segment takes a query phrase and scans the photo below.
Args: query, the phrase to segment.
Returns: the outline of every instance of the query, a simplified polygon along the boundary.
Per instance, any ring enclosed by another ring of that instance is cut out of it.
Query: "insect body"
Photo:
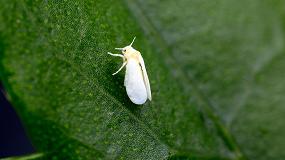
[[[114,48],[121,51],[122,51],[123,54],[113,54],[109,52],[108,53],[109,55],[121,57],[123,58],[123,63],[119,70],[112,74],[113,75],[117,74],[120,71],[126,66],[126,70],[124,84],[126,88],[127,93],[131,101],[136,104],[143,104],[145,103],[147,99],[151,100],[151,91],[148,77],[145,66],[144,61],[141,55],[141,53],[133,48],[132,45],[136,37],[135,37],[131,43],[131,44],[123,48]]]

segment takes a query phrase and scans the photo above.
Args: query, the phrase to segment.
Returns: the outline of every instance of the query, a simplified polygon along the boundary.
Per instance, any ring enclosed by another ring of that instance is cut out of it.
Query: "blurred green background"
[[[219,159],[233,160],[237,159],[266,160],[285,160],[285,83],[285,56],[284,52],[285,8],[285,1],[279,0],[177,0],[59,0],[1,0],[0,5],[0,68],[1,80],[8,93],[8,97],[18,113],[34,146],[41,155],[38,159]],[[137,38],[133,46],[142,53],[150,79],[153,100],[141,106],[134,105],[128,98],[123,84],[124,72],[114,76],[110,75],[122,64],[121,59],[107,55],[108,51],[117,53],[114,48],[127,46],[135,35]]]

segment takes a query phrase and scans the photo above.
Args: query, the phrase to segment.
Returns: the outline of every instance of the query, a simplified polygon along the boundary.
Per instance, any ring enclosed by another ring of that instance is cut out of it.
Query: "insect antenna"
[[[121,50],[122,52],[123,48],[114,48],[117,50]]]
[[[132,45],[134,42],[136,38],[137,37],[134,37],[130,45],[128,46],[132,46]]]

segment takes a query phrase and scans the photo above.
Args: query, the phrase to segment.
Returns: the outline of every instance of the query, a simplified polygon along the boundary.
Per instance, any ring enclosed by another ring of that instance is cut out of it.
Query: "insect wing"
[[[136,104],[144,104],[147,99],[147,91],[144,80],[143,72],[140,65],[138,61],[134,59],[129,59],[127,64],[126,67],[125,81],[124,84],[126,88],[127,93],[132,102]]]
[[[148,99],[151,100],[152,98],[151,94],[151,90],[149,81],[147,73],[145,66],[144,61],[140,53],[139,56],[139,62],[141,66],[143,74],[143,76],[147,92]]]

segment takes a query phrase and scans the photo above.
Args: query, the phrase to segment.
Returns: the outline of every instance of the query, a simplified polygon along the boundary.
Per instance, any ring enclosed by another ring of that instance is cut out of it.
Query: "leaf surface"
[[[181,73],[177,78],[182,80],[186,78],[197,90],[197,94],[207,104],[203,106],[205,110],[209,110],[208,115],[217,115],[222,122],[219,128],[234,136],[226,137],[226,141],[233,143],[230,146],[239,148],[244,155],[250,159],[285,159],[283,150],[285,143],[283,136],[285,132],[284,114],[285,116],[284,103],[285,86],[283,82],[285,78],[283,73],[285,53],[284,42],[285,15],[284,2],[278,1],[238,1],[230,0],[208,1],[204,0],[174,1],[168,0],[162,1],[144,0],[134,1],[128,0],[129,5],[139,21],[149,35],[153,41],[157,41],[169,51],[161,52],[161,55],[166,53],[170,60],[166,63],[175,67],[176,71]],[[184,90],[188,90],[186,83],[184,83]]]
[[[182,87],[177,83],[173,83],[175,80],[159,55],[148,42],[143,33],[122,1],[65,1],[59,2],[43,1],[13,1],[3,4],[1,22],[6,22],[1,24],[1,77],[11,97],[13,103],[16,107],[37,149],[48,158],[73,159],[91,159],[95,157],[105,159],[164,159],[171,156],[187,154],[188,157],[202,156],[209,157],[223,157],[231,154],[226,147],[214,128],[210,124],[206,124],[207,118],[202,116],[195,101],[189,98],[189,94],[182,91]],[[153,96],[153,101],[141,106],[137,106],[131,103],[126,94],[123,84],[123,72],[118,76],[111,75],[120,65],[121,59],[108,56],[106,51],[113,51],[113,47],[121,47],[127,45],[135,34],[138,38],[134,45],[143,54],[151,81]]]
[[[54,158],[63,159],[208,159],[239,159],[245,157],[263,159],[284,157],[280,149],[284,144],[280,139],[282,134],[277,132],[282,125],[283,101],[284,87],[279,69],[284,63],[282,59],[283,48],[284,12],[278,3],[254,1],[244,7],[245,2],[225,1],[212,2],[206,1],[133,1],[110,0],[82,1],[72,0],[68,1],[0,1],[2,7],[0,19],[1,78],[36,148],[48,159]],[[127,46],[134,36],[138,37],[133,47],[142,52],[149,76],[154,100],[142,106],[134,105],[128,98],[123,84],[124,72],[115,76],[110,75],[121,65],[122,59],[107,55],[108,51],[115,53],[114,48]],[[267,115],[268,105],[277,106],[271,117]],[[277,146],[268,150],[263,144]],[[276,88],[271,84],[280,84]],[[274,123],[278,127],[271,127]]]

